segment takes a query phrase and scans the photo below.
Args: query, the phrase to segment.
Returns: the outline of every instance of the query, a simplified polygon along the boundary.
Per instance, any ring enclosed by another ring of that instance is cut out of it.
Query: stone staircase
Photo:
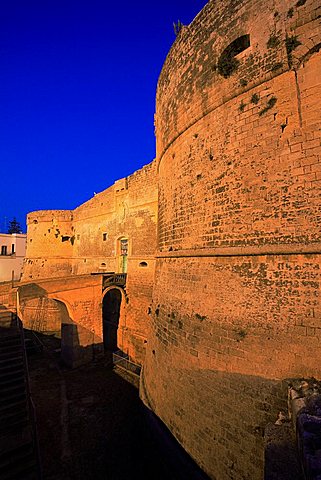
[[[35,422],[34,411],[29,392],[27,363],[25,353],[23,332],[20,321],[13,313],[8,311],[2,306],[0,310],[0,480],[39,480],[41,476],[39,465],[38,449]]]

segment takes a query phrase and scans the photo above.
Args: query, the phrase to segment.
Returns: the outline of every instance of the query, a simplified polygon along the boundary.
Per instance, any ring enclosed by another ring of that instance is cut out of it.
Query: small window
[[[245,50],[250,47],[250,35],[246,34],[237,38],[226,47],[222,53],[218,61],[217,68],[219,74],[226,78],[233,74],[237,69],[239,64],[239,60],[235,57],[239,54]]]
[[[1,246],[1,255],[7,255],[7,247],[8,246],[5,245]]]
[[[139,263],[139,266],[142,267],[147,267],[148,266],[147,262],[143,261]]]
[[[12,244],[11,253],[14,254],[15,252],[15,244]]]
[[[107,233],[103,233],[103,241],[106,241],[108,237],[108,234]]]

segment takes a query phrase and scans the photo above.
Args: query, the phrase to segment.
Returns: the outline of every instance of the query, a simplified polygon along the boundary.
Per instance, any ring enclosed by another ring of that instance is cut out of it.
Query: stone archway
[[[107,352],[113,352],[119,349],[122,349],[122,345],[120,345],[119,338],[120,336],[118,330],[119,330],[120,320],[122,311],[123,291],[118,287],[110,287],[105,293],[103,298],[102,307],[103,333],[103,338],[104,350]]]

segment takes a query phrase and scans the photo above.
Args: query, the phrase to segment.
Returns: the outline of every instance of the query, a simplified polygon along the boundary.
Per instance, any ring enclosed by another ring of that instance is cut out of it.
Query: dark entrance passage
[[[117,333],[119,321],[121,301],[121,292],[116,288],[108,291],[105,295],[103,299],[103,335],[104,349],[111,352],[118,350],[117,341]]]

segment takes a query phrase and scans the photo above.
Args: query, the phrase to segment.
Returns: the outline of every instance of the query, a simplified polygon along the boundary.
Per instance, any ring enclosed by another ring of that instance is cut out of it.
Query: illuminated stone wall
[[[264,465],[263,433],[266,423],[276,420],[279,410],[286,407],[286,378],[321,375],[319,356],[321,333],[320,283],[321,103],[321,55],[320,6],[318,1],[243,1],[210,1],[191,24],[181,30],[166,60],[158,82],[156,114],[157,160],[159,171],[159,238],[151,319],[152,323],[141,385],[141,396],[164,422],[183,446],[211,478],[262,480]]]

